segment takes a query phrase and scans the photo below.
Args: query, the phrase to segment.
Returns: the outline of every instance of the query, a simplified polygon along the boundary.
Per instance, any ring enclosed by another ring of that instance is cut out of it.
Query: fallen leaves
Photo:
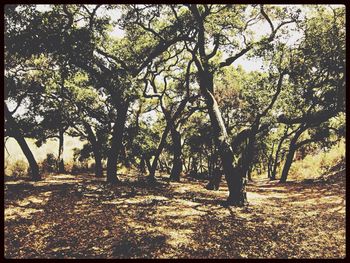
[[[209,191],[204,188],[205,183],[184,180],[180,183],[169,184],[160,180],[154,187],[128,178],[119,186],[110,186],[92,177],[80,175],[75,177],[59,175],[35,185],[23,182],[18,184],[11,182],[5,188],[5,256],[11,258],[206,258],[337,258],[345,256],[345,186],[342,182],[336,186],[320,183],[276,185],[263,181],[248,185],[248,195],[250,206],[241,208],[221,207],[220,200],[226,199],[227,189],[225,185],[218,191]]]

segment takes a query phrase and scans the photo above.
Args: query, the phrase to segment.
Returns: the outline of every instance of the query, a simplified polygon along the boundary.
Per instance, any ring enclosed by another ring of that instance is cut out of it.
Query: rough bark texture
[[[31,172],[31,178],[34,182],[35,181],[41,180],[41,176],[39,172],[39,168],[37,163],[27,143],[26,142],[24,137],[14,118],[12,116],[8,109],[6,104],[4,104],[4,108],[5,114],[7,121],[7,125],[6,129],[9,130],[8,134],[9,134],[17,141],[27,160],[28,161]]]
[[[107,182],[114,184],[119,182],[119,180],[117,176],[117,167],[118,157],[122,148],[122,146],[123,134],[126,120],[128,107],[128,104],[123,104],[118,106],[117,117],[116,121],[114,125],[112,135],[111,144],[110,148],[108,152],[107,167]]]
[[[181,139],[181,135],[174,127],[172,130],[171,128],[171,133],[173,144],[173,164],[171,172],[170,179],[174,181],[180,181],[180,175],[182,172],[182,152]]]

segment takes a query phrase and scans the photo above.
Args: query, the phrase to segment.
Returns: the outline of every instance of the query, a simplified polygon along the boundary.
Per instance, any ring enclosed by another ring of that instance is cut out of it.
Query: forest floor
[[[111,186],[106,184],[103,179],[97,179],[90,175],[46,175],[42,182],[9,181],[5,182],[5,258],[12,258],[345,258],[345,173],[341,174],[342,179],[329,182],[318,181],[290,182],[282,185],[274,181],[261,180],[249,183],[247,190],[249,205],[242,208],[221,206],[227,195],[227,187],[224,182],[218,191],[209,191],[204,188],[206,182],[184,177],[180,183],[169,183],[165,177],[158,176],[158,182],[153,186],[149,185],[140,177],[131,174],[119,176],[123,182],[121,186]]]

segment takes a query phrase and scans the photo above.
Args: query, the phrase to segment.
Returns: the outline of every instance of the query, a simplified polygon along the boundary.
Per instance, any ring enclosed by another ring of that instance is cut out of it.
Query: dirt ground
[[[227,188],[224,183],[217,192],[204,189],[206,182],[183,177],[180,183],[169,183],[165,177],[159,177],[155,186],[148,185],[142,178],[132,174],[119,176],[123,182],[121,186],[111,186],[106,184],[103,179],[99,180],[90,175],[81,175],[77,176],[61,174],[59,175],[47,175],[42,182],[7,181],[5,185],[5,258],[12,258],[345,258],[345,180],[333,182],[291,182],[283,185],[263,180],[250,183],[247,188],[249,205],[243,208],[225,207],[221,204],[227,195]]]

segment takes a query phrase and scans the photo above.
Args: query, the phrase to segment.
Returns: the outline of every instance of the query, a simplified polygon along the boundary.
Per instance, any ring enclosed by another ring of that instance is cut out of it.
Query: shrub
[[[90,171],[89,166],[87,161],[82,161],[84,162],[74,162],[72,166],[71,173],[73,174],[84,173]]]
[[[16,178],[24,177],[24,176],[28,174],[28,166],[26,162],[22,160],[17,160],[12,166],[10,169],[11,173],[12,176]]]
[[[55,171],[57,167],[57,160],[53,153],[48,153],[46,157],[41,163],[41,167],[42,171],[46,172],[51,173]]]

